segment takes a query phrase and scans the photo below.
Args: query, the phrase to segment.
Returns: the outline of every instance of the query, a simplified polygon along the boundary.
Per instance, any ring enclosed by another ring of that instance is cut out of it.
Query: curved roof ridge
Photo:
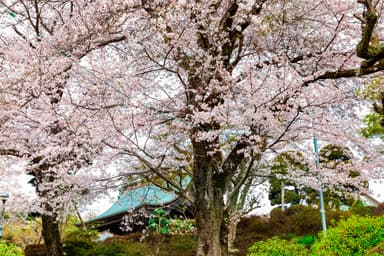
[[[128,212],[144,205],[155,205],[162,206],[173,201],[179,197],[172,191],[166,191],[155,185],[150,184],[128,191],[119,197],[117,201],[107,210],[103,213],[90,220],[89,222],[97,221],[105,218],[124,213],[124,212]]]

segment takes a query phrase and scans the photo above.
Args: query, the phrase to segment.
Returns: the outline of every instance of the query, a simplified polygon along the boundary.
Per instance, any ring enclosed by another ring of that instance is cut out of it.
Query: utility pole
[[[281,207],[282,211],[285,211],[285,184],[283,180],[281,183]]]
[[[322,228],[323,232],[325,233],[327,229],[326,222],[325,207],[324,202],[323,189],[323,185],[321,180],[321,176],[318,168],[319,166],[319,159],[318,140],[314,131],[315,123],[315,114],[313,110],[312,126],[313,130],[313,140],[315,156],[315,166],[316,170],[317,178],[319,182],[319,187],[320,207],[320,212],[321,216]]]

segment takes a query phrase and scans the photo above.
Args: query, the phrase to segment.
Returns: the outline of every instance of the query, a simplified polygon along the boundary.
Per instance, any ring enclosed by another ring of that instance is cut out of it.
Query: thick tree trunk
[[[225,178],[222,173],[218,171],[218,163],[215,157],[208,154],[209,147],[207,142],[194,142],[194,173],[195,195],[195,217],[197,226],[198,240],[198,246],[196,256],[220,256],[227,255],[227,248],[223,241],[222,229],[224,218],[224,204],[225,182]]]
[[[34,170],[34,174],[36,181],[36,191],[40,198],[44,198],[48,202],[42,202],[42,207],[48,214],[42,214],[42,234],[47,253],[47,256],[63,256],[63,250],[61,240],[60,227],[59,222],[57,216],[57,212],[53,208],[51,204],[54,198],[47,196],[48,191],[40,188],[44,183],[51,182],[55,181],[55,177],[54,173],[47,171],[50,167],[49,165],[43,165],[38,169]],[[36,162],[40,162],[39,158],[35,158]]]
[[[60,229],[59,224],[55,216],[43,215],[42,216],[42,231],[46,249],[47,251],[47,255],[50,256],[63,256],[63,250],[61,242]]]
[[[223,210],[220,206],[217,201],[215,202],[213,198],[210,202],[203,202],[208,203],[211,207],[203,211],[198,212],[196,216],[196,220],[198,235],[198,246],[196,256],[221,256],[226,255],[226,249],[223,244],[221,239],[222,235]]]

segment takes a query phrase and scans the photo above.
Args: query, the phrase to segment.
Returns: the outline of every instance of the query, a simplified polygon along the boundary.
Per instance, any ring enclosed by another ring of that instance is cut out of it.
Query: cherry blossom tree
[[[107,89],[119,91],[117,95],[127,95],[128,105],[107,111],[116,134],[104,139],[106,144],[126,155],[138,159],[147,169],[173,183],[167,176],[170,170],[192,171],[194,186],[193,198],[199,237],[197,255],[226,255],[227,217],[226,209],[227,200],[233,196],[249,178],[249,173],[241,171],[240,165],[253,159],[259,164],[268,154],[288,147],[291,142],[304,141],[310,139],[314,132],[329,142],[337,143],[356,142],[353,122],[341,119],[332,106],[353,104],[353,84],[337,78],[354,77],[376,72],[381,69],[373,63],[367,65],[356,57],[356,45],[361,37],[361,23],[352,15],[358,8],[357,3],[350,1],[339,2],[287,1],[259,1],[239,2],[235,1],[181,2],[148,2],[141,14],[145,17],[136,23],[141,30],[134,32],[135,39],[114,49],[116,58],[127,59],[131,70],[129,84],[108,81]],[[192,149],[192,165],[175,162],[177,158],[184,158],[180,151]],[[97,70],[101,74],[110,74],[118,71],[114,65],[111,69],[104,65]],[[310,127],[312,109],[316,110],[316,132]],[[345,176],[328,175],[328,182]],[[100,55],[88,57],[100,60]],[[364,24],[364,29],[370,29]]]
[[[2,61],[1,72],[1,154],[17,157],[27,162],[26,172],[34,176],[33,181],[40,201],[29,211],[41,212],[44,238],[48,255],[62,255],[59,225],[61,214],[68,203],[87,191],[81,175],[76,175],[81,167],[91,164],[92,160],[100,151],[100,142],[91,137],[88,122],[94,113],[84,111],[79,107],[71,103],[71,96],[68,91],[73,84],[71,80],[80,59],[93,50],[106,44],[125,39],[125,35],[115,32],[113,16],[123,12],[121,2],[115,1],[114,9],[104,9],[102,4],[91,4],[86,1],[1,1],[1,24],[3,33],[0,51]]]
[[[117,154],[117,158],[149,176],[154,175],[166,181],[170,186],[193,201],[198,233],[197,255],[227,255],[227,240],[230,202],[253,176],[252,172],[272,155],[298,144],[307,142],[314,134],[328,142],[342,145],[347,143],[364,150],[356,136],[357,124],[352,121],[351,107],[355,102],[354,85],[365,76],[379,72],[384,68],[381,62],[383,54],[380,19],[382,1],[365,0],[319,1],[268,0],[150,1],[32,1],[2,1],[3,21],[1,87],[1,153],[24,158],[29,162],[28,171],[34,175],[46,225],[44,238],[50,255],[61,255],[59,235],[55,230],[57,215],[64,199],[82,192],[83,187],[74,183],[81,168],[90,164],[102,151]],[[193,192],[189,194],[173,178],[175,174],[193,176]],[[341,174],[329,177],[329,181],[337,181],[345,177]],[[311,126],[315,110],[316,126]],[[306,182],[316,183],[315,179]]]

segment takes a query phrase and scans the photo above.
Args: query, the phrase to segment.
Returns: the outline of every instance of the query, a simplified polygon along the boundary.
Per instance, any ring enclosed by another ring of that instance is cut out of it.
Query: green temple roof
[[[140,187],[136,189],[131,190],[120,196],[116,202],[105,212],[90,220],[90,222],[98,221],[113,216],[136,209],[144,205],[162,206],[166,204],[170,203],[179,197],[173,192],[166,191],[154,185],[145,185],[147,186]]]

